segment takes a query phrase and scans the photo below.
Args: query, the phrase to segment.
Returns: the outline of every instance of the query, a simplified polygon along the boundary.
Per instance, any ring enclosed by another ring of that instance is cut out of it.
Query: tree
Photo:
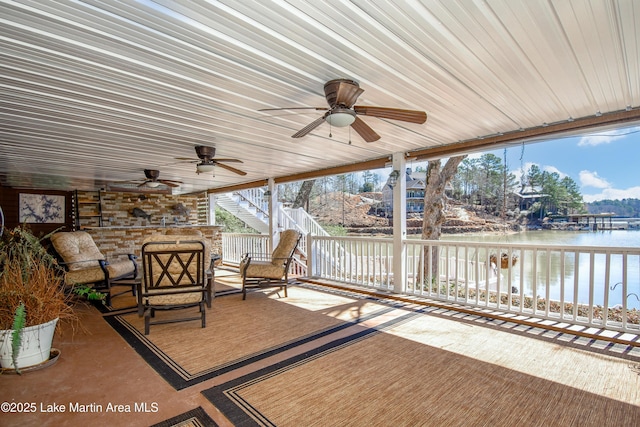
[[[429,161],[426,173],[424,204],[424,212],[422,232],[422,238],[429,240],[439,240],[442,226],[445,220],[444,210],[446,197],[445,192],[445,188],[457,172],[458,166],[466,157],[466,155],[449,158],[443,168],[440,160],[435,160]]]
[[[562,179],[561,184],[566,190],[567,194],[567,200],[565,203],[564,212],[565,214],[574,213],[586,213],[586,209],[584,205],[583,198],[580,192],[577,184],[574,180],[567,176]]]
[[[360,189],[360,192],[363,193],[369,193],[374,191],[374,187],[373,183],[369,182],[364,182]]]
[[[315,182],[315,180],[307,180],[302,183],[299,190],[295,200],[292,206],[293,210],[298,208],[303,207],[308,211],[309,209],[309,198]]]
[[[378,175],[367,170],[368,171],[363,171],[362,175],[363,183],[359,191],[365,193],[368,192],[373,192],[379,179]]]
[[[550,213],[558,213],[562,214],[575,213],[585,213],[583,199],[578,186],[573,179],[567,176],[561,178],[557,172],[542,171],[538,166],[532,165],[527,173],[527,181],[533,188],[537,187],[543,196],[538,211],[532,208],[532,213],[538,212],[540,218]]]
[[[452,181],[454,188],[461,193],[461,199],[467,203],[471,204],[476,202],[475,196],[478,192],[478,180],[476,179],[478,171],[478,159],[473,159],[465,158],[459,166],[458,171]]]
[[[490,153],[481,155],[478,165],[478,169],[479,173],[478,178],[478,190],[482,206],[490,213],[495,214],[500,211],[501,205],[500,195],[504,193],[503,188],[504,165],[499,157]]]
[[[441,235],[442,225],[445,220],[444,208],[446,199],[445,190],[447,185],[452,179],[457,172],[459,164],[465,159],[466,155],[449,158],[443,168],[440,160],[433,160],[428,162],[425,183],[424,210],[422,233],[422,239],[431,240],[439,240]],[[439,252],[436,246],[432,252],[431,263],[431,277],[439,278],[438,266]],[[425,277],[430,277],[426,270],[429,263],[428,254],[425,250],[424,261],[424,269]]]

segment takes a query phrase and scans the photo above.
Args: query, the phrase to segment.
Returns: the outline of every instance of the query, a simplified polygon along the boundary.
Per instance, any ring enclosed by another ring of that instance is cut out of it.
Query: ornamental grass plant
[[[47,252],[41,241],[24,227],[17,227],[11,230],[5,230],[0,241],[0,330],[12,329],[16,310],[23,303],[25,310],[25,327],[41,324],[57,318],[62,321],[77,322],[77,317],[73,311],[71,304],[72,295],[65,293],[63,283],[63,273],[55,258]]]

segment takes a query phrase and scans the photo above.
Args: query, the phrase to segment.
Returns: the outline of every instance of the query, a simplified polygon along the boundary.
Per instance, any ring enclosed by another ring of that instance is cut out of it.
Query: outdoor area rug
[[[199,322],[184,322],[152,326],[149,335],[144,335],[144,320],[136,314],[134,297],[130,295],[120,296],[113,299],[113,306],[105,308],[104,318],[167,382],[177,389],[181,389],[261,361],[276,359],[282,355],[304,351],[329,337],[351,333],[352,328],[367,320],[383,317],[394,308],[364,296],[349,296],[333,292],[323,292],[308,286],[299,285],[289,287],[289,298],[284,298],[276,289],[250,293],[243,302],[241,293],[229,291],[219,294],[217,290],[232,286],[216,283],[216,295],[211,308],[207,310],[206,328],[201,328]],[[155,316],[166,318],[174,316],[185,316],[187,309],[174,312],[158,312]]]
[[[418,312],[408,305],[395,321],[391,318],[357,337],[334,342],[305,355],[300,355],[205,390],[203,394],[236,426],[391,425],[395,426],[440,425],[456,426],[601,425],[640,426],[640,378],[628,358],[605,354],[566,343],[563,336],[544,339],[545,332],[530,330],[517,331],[517,326],[505,324],[496,327],[464,321],[430,310]]]
[[[200,407],[159,423],[153,425],[150,427],[217,427],[218,425],[206,413],[201,407]]]
[[[105,311],[104,317],[166,381],[178,390],[216,377],[201,393],[235,425],[297,426],[328,425],[533,425],[640,425],[640,349],[436,307],[415,301],[394,299],[302,282],[290,287],[287,299],[275,289],[249,293],[243,302],[236,275],[223,273],[217,277],[215,298],[204,329],[196,322],[152,326],[150,336],[143,335],[143,322],[130,307],[133,296],[120,296]]]

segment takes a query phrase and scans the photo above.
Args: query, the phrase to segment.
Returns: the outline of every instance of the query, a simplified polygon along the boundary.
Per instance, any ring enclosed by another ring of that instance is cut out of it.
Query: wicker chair
[[[138,269],[135,255],[129,253],[126,260],[107,261],[95,243],[91,235],[84,231],[76,231],[74,232],[56,232],[51,237],[51,242],[60,260],[60,264],[65,268],[65,286],[84,285],[91,285],[98,290],[103,290],[106,294],[106,304],[111,306],[111,298],[129,291],[128,290],[114,295],[111,294],[111,287],[118,285],[129,287],[135,296],[135,286],[132,280],[136,278]]]
[[[206,311],[205,304],[211,289],[211,277],[208,271],[210,263],[210,246],[206,239],[193,236],[177,236],[155,235],[144,240],[142,247],[142,261],[143,271],[142,280],[138,282],[138,314],[145,317],[145,335],[149,334],[150,325],[200,320],[203,329],[206,325]],[[168,317],[163,319],[155,320],[156,310],[172,310],[192,308],[199,307],[199,315],[195,317]]]
[[[285,297],[287,297],[287,285],[289,284],[288,271],[298,244],[302,235],[294,230],[286,230],[281,233],[279,243],[271,255],[252,254],[248,253],[244,255],[239,267],[242,280],[242,286],[243,300],[246,299],[247,289],[277,287],[283,289]]]

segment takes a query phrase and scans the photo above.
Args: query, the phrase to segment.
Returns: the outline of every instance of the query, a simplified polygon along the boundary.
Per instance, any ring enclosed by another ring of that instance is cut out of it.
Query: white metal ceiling
[[[160,169],[160,178],[184,181],[178,192],[190,192],[317,170],[494,135],[623,111],[635,113],[640,104],[640,2],[633,0],[556,0],[254,1],[157,0],[0,1],[0,183],[15,187],[81,189],[104,187],[108,182],[143,179],[143,169]],[[325,123],[303,139],[291,139],[291,135],[323,114],[317,110],[258,112],[261,108],[325,106],[323,83],[334,78],[354,78],[365,91],[356,104],[425,110],[429,117],[426,124],[418,125],[366,117],[362,118],[383,138],[368,144],[347,128],[331,129]],[[216,146],[218,157],[237,158],[244,162],[232,165],[248,172],[244,178],[219,168],[215,177],[196,174],[193,163],[177,161],[176,157],[196,158],[194,145]]]

